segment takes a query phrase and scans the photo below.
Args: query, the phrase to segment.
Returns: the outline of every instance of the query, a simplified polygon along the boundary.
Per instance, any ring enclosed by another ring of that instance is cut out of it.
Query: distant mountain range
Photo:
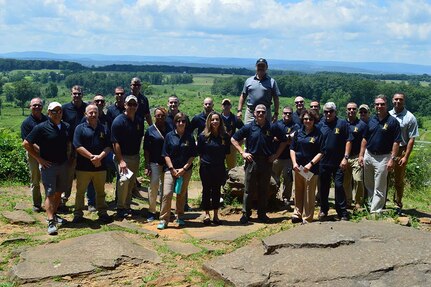
[[[85,66],[102,66],[114,64],[156,65],[184,66],[197,67],[208,67],[241,68],[254,69],[254,64],[257,59],[245,58],[213,57],[172,56],[148,56],[126,55],[79,54],[63,54],[35,51],[30,51],[26,52],[15,52],[0,54],[0,58],[6,58],[36,60],[51,60],[70,61],[79,63]],[[399,63],[369,62],[351,62],[329,61],[320,61],[306,60],[300,61],[288,60],[268,59],[270,69],[296,71],[310,73],[326,71],[331,72],[359,73],[374,74],[431,74],[431,65],[422,65]]]

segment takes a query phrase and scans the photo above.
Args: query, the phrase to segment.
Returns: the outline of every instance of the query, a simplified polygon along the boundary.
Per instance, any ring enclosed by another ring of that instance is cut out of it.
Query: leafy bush
[[[410,186],[410,188],[415,189],[419,189],[428,186],[430,186],[431,182],[429,177],[431,170],[431,166],[429,160],[431,155],[431,151],[427,148],[420,145],[416,145],[409,159],[406,170],[406,175],[405,177],[407,182]]]
[[[0,182],[10,181],[24,183],[29,183],[29,174],[25,152],[25,151],[21,144],[22,142],[20,138],[17,134],[10,131],[6,129],[0,129]]]

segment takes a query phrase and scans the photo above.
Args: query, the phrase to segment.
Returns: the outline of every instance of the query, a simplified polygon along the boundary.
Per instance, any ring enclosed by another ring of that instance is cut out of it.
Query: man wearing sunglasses
[[[23,141],[27,136],[33,129],[37,125],[49,119],[42,113],[43,106],[43,102],[41,98],[33,98],[30,102],[30,106],[29,106],[31,113],[23,122],[21,126],[21,137]],[[41,203],[42,205],[42,198],[40,190],[40,174],[39,165],[37,161],[34,157],[30,156],[28,152],[26,152],[26,156],[28,160],[28,163],[31,181],[30,190],[31,188],[33,203],[33,211],[38,212],[42,211]],[[36,150],[39,148],[35,145]]]
[[[124,102],[125,96],[124,98],[125,93],[124,88],[120,86],[116,87],[114,92],[115,98],[115,103],[107,108],[107,112],[106,114],[108,130],[110,131],[111,129],[112,123],[116,117],[124,112]]]
[[[151,114],[150,115],[149,103],[148,99],[141,90],[141,86],[142,86],[140,78],[136,77],[132,78],[130,85],[131,90],[130,94],[135,96],[137,98],[138,102],[138,109],[136,113],[136,115],[140,117],[147,122],[150,127],[153,124]]]
[[[254,114],[255,107],[260,104],[263,104],[267,109],[266,119],[270,122],[274,122],[277,120],[279,108],[279,100],[280,92],[276,81],[267,75],[268,65],[267,60],[263,58],[259,58],[256,62],[256,74],[246,80],[241,94],[239,100],[237,115],[238,119],[242,117],[242,110],[245,102],[247,107],[244,122],[246,125],[255,119]],[[274,104],[274,113],[271,117],[271,109],[272,101]]]
[[[350,132],[349,127],[346,121],[338,118],[336,114],[336,105],[332,102],[327,102],[323,108],[325,118],[321,123],[320,128],[323,138],[325,152],[319,163],[319,176],[321,209],[319,214],[319,218],[322,222],[327,219],[329,208],[328,198],[331,184],[331,179],[333,179],[335,187],[335,207],[339,220],[348,221],[348,216],[345,192],[343,186],[343,181],[344,171],[347,166],[347,161],[351,152],[351,144],[353,137]]]
[[[72,138],[69,124],[62,121],[62,107],[60,103],[56,102],[51,102],[48,107],[48,120],[36,126],[27,136],[23,141],[23,145],[31,157],[36,159],[40,167],[42,183],[43,183],[46,197],[45,202],[45,208],[47,213],[48,227],[48,234],[53,235],[57,234],[58,230],[57,224],[64,223],[63,219],[57,215],[57,210],[61,200],[61,194],[67,187],[67,182],[63,179],[67,171],[68,159],[68,152]]]
[[[294,113],[292,114],[292,118],[293,122],[300,126],[302,126],[302,122],[300,117],[303,110],[305,110],[305,102],[303,97],[301,96],[297,96],[294,100],[295,105],[296,109]]]
[[[84,117],[87,104],[82,100],[83,96],[83,91],[80,85],[76,85],[71,88],[71,102],[63,105],[62,110],[62,120],[70,125],[70,130],[72,133],[72,138],[75,129],[77,125],[81,123]],[[67,173],[65,179],[67,186],[66,190],[62,193],[62,202],[60,207],[62,211],[67,211],[66,203],[71,195],[72,184],[75,177],[76,159],[76,151],[72,145],[70,152],[70,161],[67,169]]]

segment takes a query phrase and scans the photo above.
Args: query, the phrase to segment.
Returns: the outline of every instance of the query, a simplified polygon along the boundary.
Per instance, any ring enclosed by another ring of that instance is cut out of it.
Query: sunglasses
[[[284,115],[288,115],[292,114],[292,112],[283,112]]]
[[[132,107],[136,107],[139,105],[136,103],[126,103],[127,106]]]
[[[317,105],[313,105],[311,106],[310,107],[310,108],[317,109],[319,109],[319,106]]]
[[[61,108],[60,110],[51,110],[50,113],[54,115],[61,114],[62,112]]]
[[[359,113],[362,114],[367,114],[368,112],[369,111],[360,110]]]
[[[41,104],[33,104],[32,107],[39,108],[43,107],[42,106]]]
[[[304,101],[295,101],[295,104],[300,104],[304,103]]]
[[[357,110],[357,108],[347,108],[348,111],[353,111]]]
[[[327,110],[329,111],[324,111],[325,114],[331,114],[335,111],[333,110]]]
[[[94,102],[99,103],[103,103],[106,101],[104,100],[96,100]]]
[[[186,123],[186,120],[180,120],[182,119],[175,121],[178,123]]]
[[[257,114],[264,114],[267,112],[265,111],[256,111]]]

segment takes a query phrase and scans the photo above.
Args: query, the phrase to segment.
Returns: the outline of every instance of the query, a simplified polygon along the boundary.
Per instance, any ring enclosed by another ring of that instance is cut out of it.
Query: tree
[[[48,84],[48,85],[45,89],[45,96],[48,98],[53,98],[57,97],[58,93],[58,88],[56,84],[52,82]]]
[[[22,111],[22,115],[25,116],[24,111],[26,107],[26,102],[30,100],[35,97],[39,97],[40,95],[40,90],[38,86],[34,83],[28,80],[24,79],[14,83],[15,91],[15,99],[17,103],[18,106],[21,107]]]
[[[14,99],[15,89],[12,83],[5,83],[3,86],[3,95],[5,96],[6,102],[12,102]]]

